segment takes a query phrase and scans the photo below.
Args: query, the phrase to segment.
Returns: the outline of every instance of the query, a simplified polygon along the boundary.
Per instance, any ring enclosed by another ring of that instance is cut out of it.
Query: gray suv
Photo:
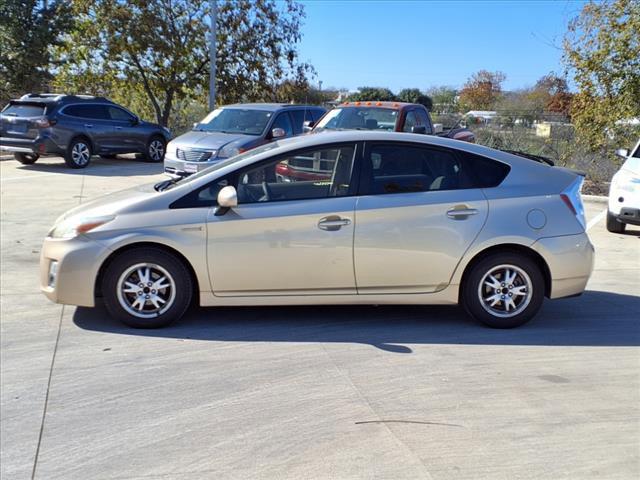
[[[99,155],[106,158],[113,158],[116,154],[133,153],[142,154],[147,161],[162,162],[170,134],[169,130],[156,124],[145,122],[126,109],[104,98],[82,95],[40,94],[27,94],[16,100],[12,100],[0,113],[0,150],[13,152],[16,159],[24,164],[33,164],[43,155],[63,156],[67,165],[72,168],[85,168],[89,163],[92,155]]]
[[[282,104],[250,103],[248,104],[236,104],[218,108],[211,112],[200,122],[195,124],[191,131],[174,139],[168,144],[164,164],[166,173],[177,176],[190,175],[206,168],[217,162],[277,139],[302,134],[304,127],[312,127],[327,110],[318,106]]]

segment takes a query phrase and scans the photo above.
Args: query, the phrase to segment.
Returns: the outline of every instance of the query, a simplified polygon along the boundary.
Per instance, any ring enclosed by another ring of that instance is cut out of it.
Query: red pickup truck
[[[338,129],[383,130],[414,133],[440,136],[468,142],[475,143],[475,134],[466,128],[454,128],[436,132],[429,113],[425,106],[418,104],[398,102],[363,101],[346,102],[327,112],[315,125],[311,131],[315,132]]]

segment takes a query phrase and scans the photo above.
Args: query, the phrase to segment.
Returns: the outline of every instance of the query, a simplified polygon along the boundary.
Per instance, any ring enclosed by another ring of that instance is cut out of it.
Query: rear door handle
[[[84,126],[87,128],[93,128],[93,125],[91,124],[85,124]]]
[[[334,231],[339,230],[342,226],[346,226],[351,224],[351,220],[346,218],[342,218],[336,215],[332,215],[323,218],[319,220],[318,224],[318,228],[328,231]]]
[[[478,214],[478,210],[470,208],[461,208],[457,207],[447,211],[447,217],[454,219],[465,219],[470,216]]]
[[[117,130],[121,130],[124,128],[121,126],[116,126],[115,129]]]

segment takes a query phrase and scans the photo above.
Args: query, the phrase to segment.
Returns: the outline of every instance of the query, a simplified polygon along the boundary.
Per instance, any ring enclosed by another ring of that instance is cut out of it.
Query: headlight
[[[62,238],[69,239],[88,232],[115,219],[115,216],[102,216],[98,217],[73,217],[67,220],[65,220],[54,226],[54,228],[50,231],[48,236],[52,238]]]
[[[219,158],[229,158],[237,155],[240,153],[240,149],[236,146],[232,145],[227,145],[225,146],[219,150],[218,155]]]

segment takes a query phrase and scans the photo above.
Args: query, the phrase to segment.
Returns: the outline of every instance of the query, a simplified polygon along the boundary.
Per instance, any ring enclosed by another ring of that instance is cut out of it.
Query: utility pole
[[[216,101],[215,102],[216,94],[216,29],[217,7],[217,0],[210,0],[211,16],[210,46],[210,76],[209,99],[209,110],[211,111],[215,109]]]

